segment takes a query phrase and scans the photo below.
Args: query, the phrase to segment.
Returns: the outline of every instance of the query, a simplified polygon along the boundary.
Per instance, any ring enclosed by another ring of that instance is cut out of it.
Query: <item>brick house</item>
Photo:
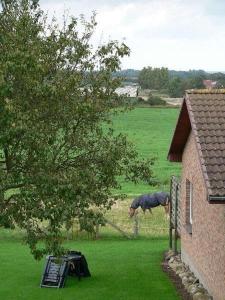
[[[225,90],[193,90],[186,92],[168,155],[168,159],[173,162],[182,162],[181,191],[181,234],[181,253],[182,259],[190,268],[200,280],[212,296],[214,300],[225,300]]]

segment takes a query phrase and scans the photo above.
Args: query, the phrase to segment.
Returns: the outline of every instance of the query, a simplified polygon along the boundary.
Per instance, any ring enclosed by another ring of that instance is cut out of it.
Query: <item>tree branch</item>
[[[4,205],[7,206],[9,204],[10,204],[11,199],[16,195],[14,194],[10,196],[4,201]]]
[[[9,155],[8,150],[9,149],[5,148],[4,148],[3,152],[4,150],[5,160],[7,172],[9,172],[10,168],[10,159]]]
[[[11,184],[7,186],[4,186],[0,189],[1,193],[3,191],[4,192],[8,191],[7,190],[20,188],[25,186],[25,184],[23,183],[19,183],[21,184]]]
[[[67,145],[68,141],[66,139],[59,147],[55,154],[53,158],[53,163],[55,163],[57,158],[61,151],[63,147]],[[76,125],[74,126],[72,132],[73,130],[73,134],[75,133],[80,123],[82,118],[79,118],[77,121]]]

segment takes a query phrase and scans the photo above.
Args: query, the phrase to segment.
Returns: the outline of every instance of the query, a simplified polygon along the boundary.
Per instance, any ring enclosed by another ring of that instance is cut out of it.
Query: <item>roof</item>
[[[171,161],[182,161],[182,154],[191,130],[192,129],[194,134],[204,178],[208,192],[210,202],[220,203],[225,202],[225,90],[203,90],[190,90],[186,92],[172,141],[168,155],[168,159]]]
[[[125,94],[129,97],[135,97],[137,96],[138,86],[130,85],[125,85],[127,86],[117,88],[115,92],[119,95],[123,95]]]
[[[203,80],[203,83],[206,88],[210,89],[216,87],[217,83],[217,81],[209,80]]]

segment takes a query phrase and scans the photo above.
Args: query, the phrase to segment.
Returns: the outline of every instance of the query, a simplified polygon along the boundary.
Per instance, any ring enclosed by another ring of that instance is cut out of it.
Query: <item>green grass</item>
[[[139,236],[144,237],[166,238],[165,237],[168,233],[169,229],[168,226],[170,221],[166,218],[164,208],[161,206],[153,209],[151,215],[148,211],[144,214],[142,210],[139,207],[138,212]],[[134,232],[134,218],[129,218],[128,214],[128,210],[130,206],[133,199],[126,199],[122,201],[117,201],[116,203],[106,215],[107,220],[108,219],[117,225],[125,232],[131,236]],[[118,231],[114,230],[108,225],[100,228],[100,234],[104,239],[108,235],[120,236],[121,235]]]
[[[77,279],[69,278],[64,289],[51,289],[39,287],[40,280],[44,265],[44,261],[36,262],[30,254],[27,247],[17,242],[1,241],[0,246],[0,255],[1,259],[0,264],[1,275],[0,288],[0,299],[9,300],[68,300],[78,299],[81,300],[146,300],[173,300],[180,299],[177,294],[172,284],[162,270],[160,265],[163,253],[168,248],[168,241],[164,239],[120,240],[116,240],[71,242],[66,245],[72,249],[78,249],[84,253],[88,262],[92,277],[83,279],[79,282]]]
[[[178,115],[179,110],[174,108],[135,108],[135,109],[125,114],[120,114],[114,118],[114,128],[116,132],[121,132],[127,135],[129,140],[134,143],[140,155],[145,158],[149,158],[153,157],[156,158],[155,164],[153,168],[155,176],[159,179],[160,185],[156,187],[150,187],[145,184],[134,185],[134,184],[122,181],[122,191],[131,196],[158,190],[169,190],[169,183],[171,175],[178,175],[180,172],[180,165],[175,163],[171,163],[167,161],[167,156]]]
[[[18,230],[6,230],[0,229],[0,269],[1,273],[0,288],[0,299],[9,300],[71,300],[75,299],[86,300],[178,300],[179,298],[174,287],[161,268],[163,252],[168,249],[168,222],[165,218],[162,207],[152,210],[154,215],[139,213],[140,233],[141,238],[129,240],[123,238],[109,226],[100,229],[100,240],[94,241],[87,240],[87,235],[73,235],[79,240],[67,242],[68,248],[81,251],[85,254],[93,277],[82,279],[79,283],[77,279],[69,278],[64,289],[41,289],[39,285],[45,262],[44,261],[36,262],[31,255],[27,246],[20,243],[24,233]],[[162,185],[155,187],[150,187],[144,184],[135,185],[131,183],[122,182],[124,192],[131,196],[156,190],[168,190],[170,177],[173,174],[177,175],[180,171],[180,165],[170,163],[166,160],[167,154],[178,114],[178,109],[160,108],[137,108],[132,111],[114,118],[114,127],[117,132],[122,132],[127,135],[129,140],[134,142],[140,155],[145,158],[157,157],[153,170]],[[129,219],[127,213],[131,198],[126,200],[117,202],[106,216],[131,235],[133,226],[133,220]]]

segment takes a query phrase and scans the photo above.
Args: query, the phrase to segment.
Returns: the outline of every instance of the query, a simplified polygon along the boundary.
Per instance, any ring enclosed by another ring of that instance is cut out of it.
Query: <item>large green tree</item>
[[[0,178],[0,224],[14,224],[26,230],[27,241],[35,258],[39,258],[46,253],[58,255],[64,251],[62,247],[62,226],[70,227],[73,217],[83,221],[94,216],[96,206],[102,211],[110,208],[115,198],[111,190],[121,188],[117,178],[123,175],[127,179],[136,182],[140,179],[150,182],[152,175],[150,166],[152,162],[141,161],[133,147],[122,134],[115,135],[109,125],[102,126],[110,121],[112,115],[122,110],[123,102],[114,91],[120,84],[119,78],[112,78],[111,73],[119,70],[121,57],[129,54],[128,47],[115,41],[111,41],[94,49],[90,41],[96,25],[94,15],[89,22],[82,19],[72,18],[60,28],[54,20],[49,24],[37,1],[25,0],[1,0],[0,25]]]
[[[163,89],[167,87],[169,80],[169,74],[168,69],[163,67],[161,68],[144,67],[140,72],[139,75],[138,80],[141,87],[145,89]]]
[[[168,92],[170,97],[182,97],[184,95],[186,87],[187,87],[186,82],[187,81],[183,79],[178,77],[174,77],[176,78],[172,78],[169,82],[168,88]]]

